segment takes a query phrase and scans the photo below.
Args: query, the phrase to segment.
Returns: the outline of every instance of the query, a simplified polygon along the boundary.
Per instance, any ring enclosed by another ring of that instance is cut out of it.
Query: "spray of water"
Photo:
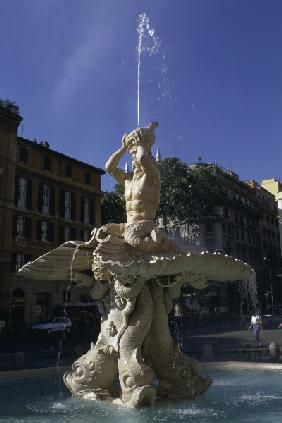
[[[62,365],[62,360],[63,346],[65,335],[64,331],[60,339],[59,338],[58,347],[57,357],[56,368],[56,384],[58,385],[59,395],[60,397],[62,394],[62,384],[61,377],[60,368]],[[75,259],[79,249],[79,245],[76,245],[73,251],[71,262],[69,270],[69,281],[66,292],[65,291],[64,311],[64,315],[67,316],[67,304],[70,297],[70,293],[73,281],[74,281],[74,277],[73,266]]]
[[[252,313],[252,311],[256,309],[257,301],[257,293],[256,274],[257,273],[253,272],[248,279],[244,281],[239,284],[239,289],[241,301],[241,314],[243,314],[247,312],[248,314]]]
[[[157,52],[160,46],[160,39],[156,36],[155,31],[151,26],[149,17],[145,13],[141,13],[138,18],[137,31],[138,36],[137,49],[137,126],[140,127],[140,87],[141,65],[141,54],[147,52],[151,56]]]

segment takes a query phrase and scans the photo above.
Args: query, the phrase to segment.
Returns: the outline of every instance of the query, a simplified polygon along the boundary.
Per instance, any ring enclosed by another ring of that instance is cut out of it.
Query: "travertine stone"
[[[200,375],[200,364],[184,354],[173,344],[168,325],[168,314],[171,309],[173,300],[179,297],[181,285],[189,284],[197,288],[206,288],[208,279],[220,281],[248,279],[252,273],[252,269],[243,262],[221,254],[204,252],[197,254],[188,253],[164,232],[156,227],[155,220],[156,211],[159,205],[160,177],[157,165],[151,154],[151,148],[155,139],[154,130],[158,125],[154,123],[145,128],[138,128],[122,138],[122,146],[111,156],[106,165],[108,171],[118,182],[124,185],[126,202],[127,222],[119,224],[109,224],[93,229],[90,241],[83,243],[68,242],[23,267],[20,274],[31,279],[41,277],[45,279],[67,279],[71,277],[76,284],[89,286],[92,298],[100,301],[102,316],[101,332],[96,345],[74,363],[71,371],[65,373],[64,378],[65,383],[75,397],[97,400],[111,400],[120,395],[122,403],[130,408],[153,404],[157,395],[164,398],[193,398],[204,392],[213,381]],[[133,163],[133,173],[127,173],[118,168],[118,163],[127,150],[131,154]],[[122,393],[114,392],[112,385],[118,372]],[[158,390],[153,384],[153,369],[159,380]]]

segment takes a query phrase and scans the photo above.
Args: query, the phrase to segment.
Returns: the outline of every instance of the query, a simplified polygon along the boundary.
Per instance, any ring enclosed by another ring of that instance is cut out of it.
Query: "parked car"
[[[45,331],[49,336],[52,332],[56,332],[60,331],[68,333],[70,332],[72,325],[72,323],[70,319],[66,317],[54,317],[54,318],[51,322],[43,323],[36,324],[32,326],[32,330],[35,332],[41,331]]]

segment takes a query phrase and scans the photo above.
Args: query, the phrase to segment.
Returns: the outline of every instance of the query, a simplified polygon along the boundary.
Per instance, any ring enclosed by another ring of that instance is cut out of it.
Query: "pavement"
[[[206,347],[212,350],[213,359],[227,361],[232,360],[270,362],[270,357],[268,351],[268,346],[272,342],[279,344],[282,352],[282,329],[277,329],[282,320],[282,316],[263,316],[263,329],[261,333],[262,346],[257,348],[251,332],[248,328],[249,324],[249,317],[243,318],[239,316],[216,316],[212,317],[208,316],[200,319],[170,318],[170,325],[174,340],[180,345],[183,351],[200,360],[204,359],[203,352]],[[57,365],[59,351],[61,356],[60,365],[70,365],[76,357],[87,351],[96,334],[83,328],[73,329],[70,334],[63,337],[61,333],[45,334],[35,334],[30,331],[14,334],[0,334],[0,371],[16,370],[15,352],[24,352],[24,368],[33,368],[52,367]]]
[[[202,361],[203,351],[207,346],[211,349],[215,360],[269,361],[270,357],[268,352],[270,343],[274,342],[279,345],[282,353],[282,329],[277,329],[282,320],[282,316],[263,316],[263,328],[260,333],[261,346],[257,348],[256,342],[249,327],[249,317],[243,318],[238,317],[228,318],[223,316],[220,318],[205,318],[192,327],[186,324],[185,319],[179,319],[176,324],[171,326],[175,341],[180,344],[183,351],[196,358]]]

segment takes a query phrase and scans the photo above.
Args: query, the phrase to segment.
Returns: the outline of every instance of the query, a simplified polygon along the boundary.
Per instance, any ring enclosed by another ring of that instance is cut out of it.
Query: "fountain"
[[[208,279],[220,281],[247,280],[253,272],[247,264],[226,255],[204,251],[196,254],[189,253],[173,239],[156,226],[155,217],[159,205],[160,185],[160,178],[158,166],[151,154],[151,148],[155,141],[155,130],[158,124],[154,122],[147,127],[138,128],[123,136],[121,146],[109,159],[106,165],[108,171],[125,189],[125,194],[127,218],[125,223],[109,224],[93,229],[91,239],[85,243],[67,242],[54,250],[25,265],[21,270],[22,276],[35,279],[49,279],[67,280],[71,269],[71,279],[78,285],[85,285],[89,287],[92,298],[101,301],[103,312],[101,330],[96,345],[74,362],[71,370],[65,373],[64,382],[73,395],[78,398],[119,402],[128,407],[136,408],[146,405],[152,405],[157,397],[165,399],[192,399],[205,392],[212,382],[211,378],[202,376],[200,364],[183,353],[174,343],[171,337],[168,325],[168,314],[171,310],[172,300],[180,296],[180,289],[183,284],[189,284],[198,288],[206,288]],[[127,151],[132,156],[133,172],[126,173],[118,167],[119,162]],[[117,374],[119,375],[120,391],[112,387]],[[153,382],[155,373],[157,384]]]

